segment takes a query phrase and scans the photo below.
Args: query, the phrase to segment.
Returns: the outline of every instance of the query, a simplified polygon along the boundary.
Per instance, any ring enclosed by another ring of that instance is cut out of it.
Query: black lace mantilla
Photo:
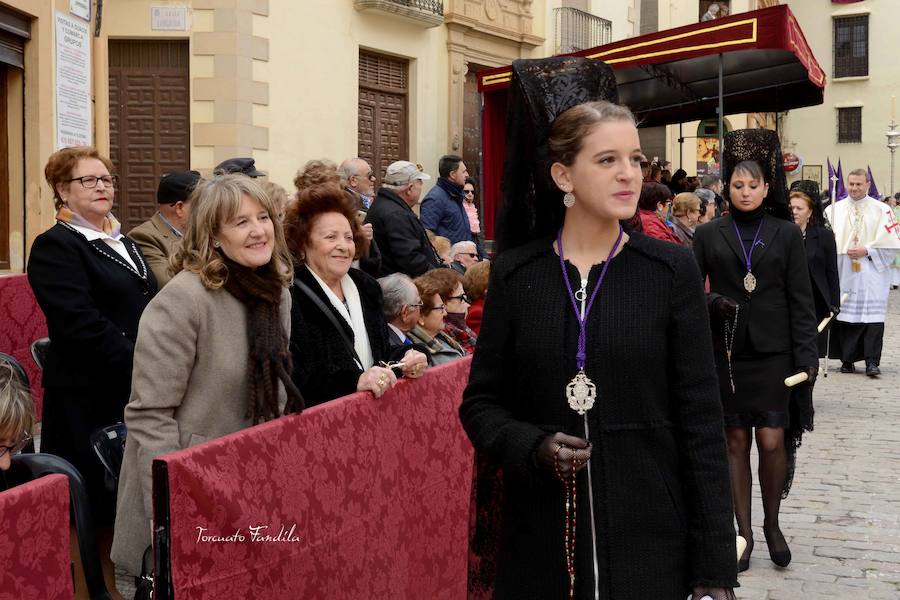
[[[723,168],[724,195],[728,200],[729,184],[734,168],[738,163],[749,160],[756,161],[762,169],[765,181],[770,187],[763,204],[769,214],[785,220],[792,220],[788,202],[786,179],[783,168],[783,157],[778,136],[775,131],[763,129],[742,129],[726,133],[724,137]]]
[[[502,184],[502,206],[498,219],[496,235],[498,253],[539,238],[555,235],[563,216],[562,193],[554,184],[549,173],[548,139],[553,120],[568,109],[586,102],[602,100],[618,103],[618,94],[616,80],[611,68],[599,60],[576,57],[553,57],[544,59],[519,59],[512,63],[512,81],[508,99],[506,154]]]

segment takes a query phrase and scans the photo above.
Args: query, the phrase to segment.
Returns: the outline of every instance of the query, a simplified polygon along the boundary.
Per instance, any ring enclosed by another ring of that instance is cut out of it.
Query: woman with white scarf
[[[291,350],[294,368],[293,380],[304,396],[307,407],[359,391],[369,391],[379,398],[397,382],[397,376],[420,377],[428,364],[423,353],[404,347],[390,349],[387,323],[382,310],[382,291],[376,280],[350,265],[357,256],[362,234],[354,208],[337,185],[323,184],[304,189],[299,193],[298,201],[288,208],[284,224],[287,241],[295,260],[294,284],[291,289],[293,303],[291,313]]]

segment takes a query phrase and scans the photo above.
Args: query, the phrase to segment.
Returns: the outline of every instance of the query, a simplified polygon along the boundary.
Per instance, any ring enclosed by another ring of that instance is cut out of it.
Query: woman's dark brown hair
[[[639,198],[638,207],[643,210],[656,211],[659,203],[671,200],[673,196],[672,191],[666,186],[660,183],[652,182],[647,182],[642,185],[641,193]]]
[[[548,142],[550,159],[550,163],[558,162],[567,166],[571,166],[582,146],[583,140],[596,126],[609,121],[628,121],[636,125],[635,118],[629,109],[624,106],[604,101],[595,101],[581,104],[568,109],[556,118],[552,123]]]
[[[338,184],[326,183],[302,189],[296,202],[289,204],[284,217],[284,231],[288,249],[296,262],[301,263],[305,262],[305,250],[310,244],[311,231],[317,218],[325,213],[337,213],[346,217],[350,225],[358,257],[368,246],[362,235],[362,231],[357,218],[357,211]]]
[[[56,211],[64,205],[57,189],[57,185],[70,185],[69,180],[79,161],[83,159],[96,159],[102,162],[110,173],[114,173],[113,165],[110,159],[100,154],[96,148],[87,146],[63,148],[50,156],[44,170],[45,178],[53,193]]]

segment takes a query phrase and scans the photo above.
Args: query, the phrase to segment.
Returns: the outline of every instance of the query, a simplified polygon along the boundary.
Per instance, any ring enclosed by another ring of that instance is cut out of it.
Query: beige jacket
[[[173,254],[180,239],[165,222],[157,212],[151,219],[132,229],[128,235],[140,248],[147,263],[153,272],[157,281],[157,288],[162,289],[171,278],[168,273],[169,257]]]
[[[252,423],[246,418],[248,390],[248,346],[245,307],[224,289],[210,290],[204,288],[197,274],[181,271],[147,306],[141,319],[135,349],[131,396],[124,412],[128,435],[119,484],[114,538],[111,553],[112,560],[133,575],[139,574],[144,551],[150,543],[151,495],[151,466],[153,458],[249,427]],[[291,299],[288,289],[283,289],[280,309],[282,324],[289,336]],[[279,408],[283,410],[285,398],[282,388]]]

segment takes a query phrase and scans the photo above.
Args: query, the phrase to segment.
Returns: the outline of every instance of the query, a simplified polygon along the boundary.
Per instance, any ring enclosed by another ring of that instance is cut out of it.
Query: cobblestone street
[[[751,600],[784,600],[831,598],[852,599],[859,598],[900,599],[900,393],[900,291],[892,291],[886,327],[880,379],[869,379],[861,371],[862,363],[857,363],[857,374],[840,374],[840,362],[832,359],[827,380],[820,369],[815,396],[815,431],[804,436],[804,444],[798,451],[798,465],[791,494],[782,504],[781,525],[793,553],[793,562],[784,570],[770,562],[761,526],[763,514],[755,473],[753,518],[755,543],[750,570],[741,575],[737,598]],[[753,464],[758,464],[754,451]]]

